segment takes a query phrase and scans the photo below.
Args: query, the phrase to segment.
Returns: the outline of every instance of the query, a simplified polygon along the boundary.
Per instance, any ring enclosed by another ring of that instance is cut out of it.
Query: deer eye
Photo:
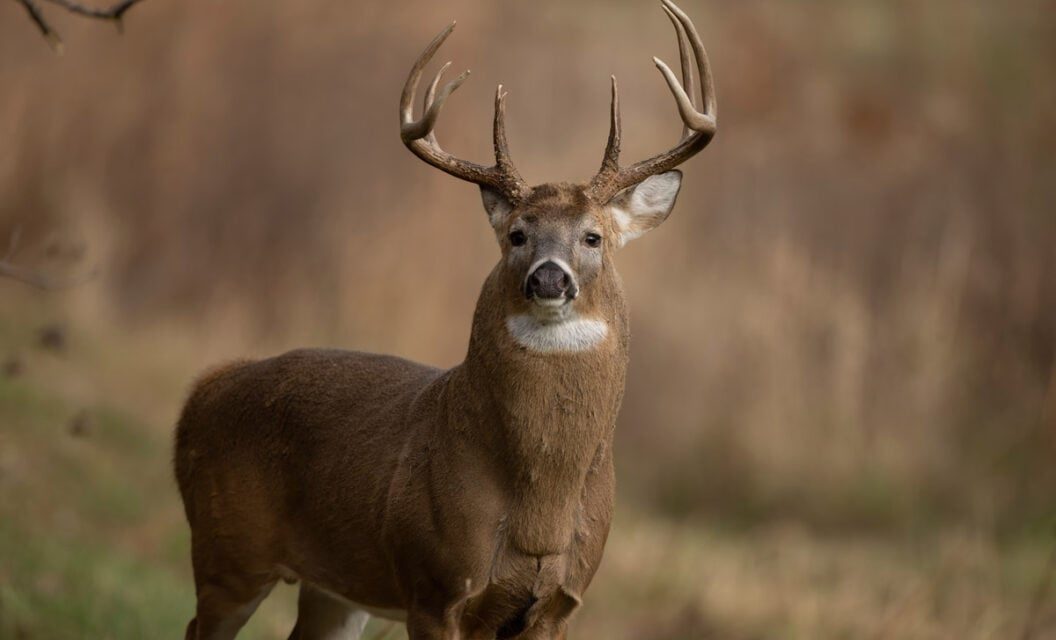
[[[509,234],[509,239],[511,244],[516,247],[523,246],[527,241],[527,237],[524,232],[519,230],[515,230]]]
[[[596,248],[600,246],[602,238],[599,234],[591,232],[586,234],[584,238],[584,242],[591,248]]]

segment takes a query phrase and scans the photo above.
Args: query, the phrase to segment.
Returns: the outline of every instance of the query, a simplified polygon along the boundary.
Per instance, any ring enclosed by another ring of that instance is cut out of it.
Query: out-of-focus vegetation
[[[1045,593],[1056,503],[1056,88],[1056,7],[1050,0],[894,2],[686,2],[710,52],[718,83],[721,131],[711,147],[689,164],[677,210],[662,228],[629,246],[618,258],[631,305],[634,341],[628,390],[617,438],[621,507],[601,572],[575,624],[580,638],[999,638],[1056,636],[1056,587]],[[445,366],[461,360],[478,286],[498,255],[474,189],[427,167],[404,150],[397,136],[396,102],[409,65],[422,46],[453,17],[460,23],[444,54],[475,74],[446,107],[437,132],[446,148],[466,158],[489,158],[491,92],[498,81],[510,89],[508,123],[513,158],[530,181],[585,179],[596,169],[605,140],[608,74],[620,78],[627,162],[665,148],[679,133],[677,114],[649,56],[675,60],[674,38],[659,7],[643,2],[248,3],[195,4],[148,0],[127,17],[125,33],[55,15],[68,55],[55,58],[13,2],[0,13],[0,245],[17,226],[23,230],[19,261],[45,269],[98,275],[75,290],[45,293],[0,283],[0,637],[178,637],[192,608],[186,528],[170,476],[168,442],[182,396],[193,373],[220,360],[321,344],[394,353]],[[284,637],[291,615],[288,589],[270,601],[246,637]],[[65,326],[65,348],[38,348],[40,326]]]

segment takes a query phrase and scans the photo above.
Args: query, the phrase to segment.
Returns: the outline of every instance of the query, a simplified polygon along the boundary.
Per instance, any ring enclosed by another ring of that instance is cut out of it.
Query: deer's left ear
[[[619,237],[618,246],[622,246],[658,226],[667,218],[674,206],[680,188],[682,173],[676,169],[649,178],[640,183],[621,192],[612,198],[605,207],[613,218]]]

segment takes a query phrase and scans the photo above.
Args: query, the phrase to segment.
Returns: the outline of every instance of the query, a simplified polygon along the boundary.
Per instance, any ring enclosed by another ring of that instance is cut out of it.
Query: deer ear
[[[493,228],[498,231],[501,225],[513,208],[513,206],[507,198],[499,192],[487,186],[481,186],[481,193],[484,207],[489,217],[489,220]]]
[[[618,246],[622,246],[658,226],[667,218],[673,208],[680,189],[682,174],[678,169],[652,176],[642,182],[619,193],[610,200],[606,207],[613,219],[619,236]]]

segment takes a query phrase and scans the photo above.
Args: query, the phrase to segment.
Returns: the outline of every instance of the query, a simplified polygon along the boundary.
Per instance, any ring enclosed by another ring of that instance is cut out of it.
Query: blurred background
[[[618,511],[604,564],[572,627],[574,638],[675,640],[801,638],[1056,638],[1056,210],[1056,3],[1051,0],[807,0],[683,1],[710,53],[717,80],[721,131],[708,149],[686,165],[683,192],[670,221],[617,256],[630,304],[634,337],[626,400],[617,430]],[[127,14],[124,34],[46,7],[67,54],[54,56],[17,3],[0,4],[0,247],[20,229],[14,263],[85,283],[46,293],[0,279],[0,638],[179,638],[193,610],[187,531],[170,469],[170,435],[181,402],[196,372],[232,357],[271,355],[296,346],[332,346],[391,353],[446,367],[462,360],[478,288],[499,255],[475,188],[431,169],[402,148],[397,127],[398,94],[417,53],[452,18],[460,25],[439,56],[474,75],[448,103],[437,130],[443,146],[461,157],[489,163],[492,94],[499,81],[508,88],[508,132],[515,161],[529,182],[586,180],[595,172],[606,140],[609,74],[620,78],[626,163],[674,144],[681,124],[651,55],[677,62],[676,39],[658,3],[641,1],[193,2],[147,0]],[[283,639],[292,624],[294,589],[281,587],[242,636]],[[404,638],[402,629],[372,623],[370,638]]]

